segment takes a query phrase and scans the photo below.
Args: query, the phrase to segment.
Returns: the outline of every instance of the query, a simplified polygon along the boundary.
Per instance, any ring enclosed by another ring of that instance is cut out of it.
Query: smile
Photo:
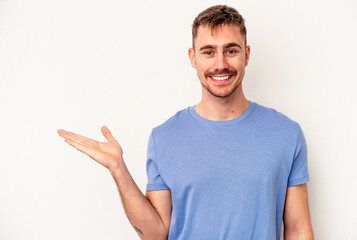
[[[209,76],[209,78],[215,82],[225,82],[229,81],[232,77],[234,75],[226,75],[222,76]]]

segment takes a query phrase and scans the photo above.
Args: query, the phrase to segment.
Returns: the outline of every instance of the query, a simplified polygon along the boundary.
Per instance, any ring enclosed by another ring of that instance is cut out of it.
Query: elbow
[[[288,225],[284,220],[284,239],[287,240],[314,240],[314,235],[312,225],[310,220],[306,221],[300,221],[290,222]]]
[[[285,231],[284,235],[284,239],[287,240],[314,240],[314,235],[311,227],[303,229],[297,230],[295,230]]]
[[[167,229],[162,225],[154,229],[151,229],[141,232],[141,234],[139,234],[140,239],[143,240],[167,240],[168,238],[168,233],[169,233]]]
[[[156,234],[158,235],[144,236],[140,236],[141,240],[167,240],[168,238],[168,234]]]

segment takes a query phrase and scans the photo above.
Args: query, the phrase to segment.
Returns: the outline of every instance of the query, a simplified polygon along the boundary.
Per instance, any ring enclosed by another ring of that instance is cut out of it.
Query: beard
[[[217,93],[212,90],[208,85],[209,84],[204,84],[201,80],[201,85],[212,95],[216,97],[221,98],[223,99],[228,97],[233,94],[240,85],[241,83],[241,81],[232,88],[228,93],[222,94]]]
[[[215,97],[222,98],[222,99],[227,98],[235,92],[237,88],[241,85],[242,79],[234,85],[229,92],[223,93],[218,93],[213,90],[215,89],[211,89],[208,83],[201,81],[200,81],[202,86],[212,95]],[[222,75],[226,74],[229,75],[233,75],[233,76],[237,75],[237,71],[234,69],[228,69],[226,68],[220,71],[211,72],[207,71],[204,73],[205,79],[209,78],[209,76],[214,75]]]

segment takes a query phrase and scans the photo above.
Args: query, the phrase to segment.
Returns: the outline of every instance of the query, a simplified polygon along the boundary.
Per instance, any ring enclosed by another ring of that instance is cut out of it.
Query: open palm
[[[112,169],[118,166],[118,165],[122,159],[123,152],[121,146],[113,136],[107,127],[103,126],[101,129],[102,133],[109,142],[101,142],[82,136],[81,135],[60,129],[57,132],[60,136],[65,138],[65,142],[66,142],[80,151],[84,153],[102,165],[109,169]]]

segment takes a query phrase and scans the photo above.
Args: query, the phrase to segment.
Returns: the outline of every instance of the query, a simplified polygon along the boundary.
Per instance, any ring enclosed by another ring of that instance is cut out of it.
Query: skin
[[[201,83],[202,93],[202,101],[194,107],[198,114],[207,119],[217,121],[229,120],[239,116],[249,107],[249,101],[245,98],[242,88],[242,82],[245,72],[245,67],[249,64],[250,46],[246,46],[238,27],[231,25],[224,25],[212,31],[210,27],[200,26],[195,40],[195,49],[191,48],[188,51],[191,66],[197,70],[197,75]],[[108,169],[112,175],[117,185],[126,215],[141,239],[167,239],[170,225],[172,206],[170,190],[147,191],[144,196],[133,180],[124,162],[122,148],[105,125],[100,129],[108,142],[101,142],[61,129],[57,131],[60,136],[65,138],[65,142],[87,155]],[[306,183],[296,186],[288,187],[286,196],[283,220],[284,220],[284,240],[308,240],[313,239],[313,235],[309,212],[307,189]],[[211,77],[223,77],[231,76],[226,82],[215,82]]]
[[[314,236],[310,217],[308,200],[308,196],[307,183],[289,187],[287,189],[284,211],[283,217],[284,225],[284,240],[313,240]]]
[[[250,53],[250,46],[245,46],[245,42],[237,26],[231,25],[223,25],[212,31],[209,26],[199,26],[195,41],[195,49],[190,48],[188,52],[192,67],[196,69],[198,77],[201,83],[202,93],[202,99],[200,103],[195,105],[195,109],[198,114],[207,119],[219,121],[224,120],[229,120],[237,117],[243,113],[249,106],[249,102],[245,97],[242,88],[242,81],[245,74],[245,67],[248,65]],[[230,80],[224,83],[212,81],[212,77],[231,76]]]
[[[154,199],[161,197],[162,202],[156,206],[152,204],[148,198],[142,194],[129,172],[123,159],[123,152],[121,147],[117,140],[112,135],[107,127],[103,126],[101,129],[102,133],[107,140],[107,142],[101,142],[82,136],[78,134],[61,129],[56,132],[66,140],[64,141],[81,152],[87,155],[109,170],[117,186],[123,206],[125,212],[134,229],[138,234],[141,239],[149,240],[153,239],[158,240],[163,240],[167,239],[168,233],[169,222],[171,214],[171,204],[168,192],[163,192],[157,193]],[[170,212],[167,216],[158,215],[163,212]]]

